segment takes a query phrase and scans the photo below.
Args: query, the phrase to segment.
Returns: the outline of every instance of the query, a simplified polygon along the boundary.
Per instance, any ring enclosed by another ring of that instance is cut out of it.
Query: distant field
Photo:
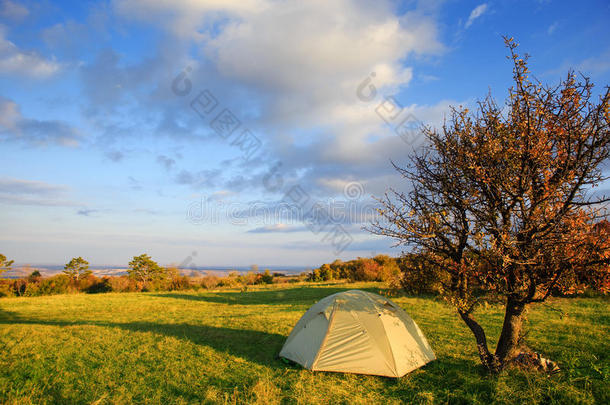
[[[4,403],[212,403],[382,404],[403,403],[610,403],[610,300],[598,298],[559,299],[533,307],[529,313],[530,328],[527,340],[532,348],[559,362],[564,372],[552,377],[511,369],[496,377],[486,376],[479,366],[471,334],[449,307],[434,298],[399,297],[393,299],[410,313],[428,338],[439,360],[398,380],[372,376],[312,372],[281,362],[276,356],[295,323],[308,307],[324,296],[355,287],[378,293],[380,285],[368,284],[307,285],[250,289],[246,292],[228,291],[197,293],[117,293],[93,295],[72,295],[0,299],[0,401]],[[501,308],[491,307],[480,312],[479,318],[489,329],[491,339],[496,340],[502,316]]]

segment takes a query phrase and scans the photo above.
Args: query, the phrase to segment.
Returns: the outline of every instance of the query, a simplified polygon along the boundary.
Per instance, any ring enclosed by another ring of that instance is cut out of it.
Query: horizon
[[[319,266],[289,265],[283,265],[255,264],[247,266],[204,265],[195,265],[187,264],[183,265],[180,263],[158,263],[164,267],[176,267],[182,270],[217,270],[228,271],[234,269],[238,271],[243,271],[252,270],[253,265],[258,266],[258,271],[263,271],[266,269],[273,270],[273,271],[282,269],[291,270],[297,270],[301,269],[305,270],[317,268]],[[65,266],[64,264],[36,263],[14,263],[9,271],[21,270],[25,268],[63,270]],[[89,264],[89,270],[129,269],[129,264],[121,265]]]
[[[286,1],[205,2],[134,0],[83,3],[0,0],[0,142],[3,157],[0,163],[0,253],[20,264],[60,266],[78,255],[92,263],[127,263],[135,256],[146,252],[158,263],[184,263],[206,267],[270,267],[294,266],[298,263],[318,264],[384,254],[397,257],[406,247],[391,247],[395,242],[362,230],[376,216],[374,196],[381,196],[390,186],[404,191],[407,186],[389,163],[405,164],[408,155],[422,146],[421,124],[439,128],[452,105],[470,108],[489,93],[503,104],[513,77],[502,35],[516,38],[519,54],[530,54],[531,73],[540,81],[554,86],[572,68],[592,78],[595,95],[610,82],[610,2],[594,1],[577,6],[568,1],[461,2],[453,1],[308,2]],[[597,188],[597,193],[610,192],[608,181]]]

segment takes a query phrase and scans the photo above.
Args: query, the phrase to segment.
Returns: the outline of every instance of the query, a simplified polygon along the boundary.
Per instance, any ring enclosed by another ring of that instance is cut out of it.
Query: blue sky
[[[315,266],[338,257],[345,259],[379,253],[399,254],[390,241],[374,237],[360,229],[370,220],[374,206],[370,196],[380,196],[388,187],[406,187],[390,167],[390,159],[401,163],[421,141],[413,126],[419,122],[439,126],[450,105],[472,105],[490,91],[499,100],[504,100],[512,77],[501,35],[515,36],[522,52],[531,54],[530,67],[538,80],[555,84],[571,67],[590,76],[599,89],[610,83],[610,3],[603,1],[572,2],[568,1],[331,1],[211,0],[207,1],[123,0],[104,2],[24,2],[0,0],[0,252],[22,264],[61,264],[78,255],[97,265],[125,265],[132,256],[146,252],[163,264],[180,263],[190,256],[196,266],[296,265]],[[300,215],[311,211],[327,216],[311,225]]]

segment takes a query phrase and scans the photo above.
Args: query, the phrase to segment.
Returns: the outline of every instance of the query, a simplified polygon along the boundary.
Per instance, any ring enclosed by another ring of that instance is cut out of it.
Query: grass
[[[438,360],[399,379],[334,373],[312,372],[285,363],[276,357],[292,327],[309,306],[324,296],[346,289],[357,288],[378,292],[380,285],[370,283],[353,285],[313,285],[260,288],[242,292],[238,291],[69,295],[0,299],[0,402],[13,404],[44,403],[234,403],[289,404],[498,403],[610,403],[610,333],[609,300],[600,298],[558,299],[531,308],[528,314],[528,345],[560,363],[562,374],[549,377],[512,368],[497,376],[486,376],[479,365],[472,336],[455,314],[442,302],[430,297],[398,297],[393,299],[413,316],[435,350]],[[502,317],[501,307],[487,307],[477,314],[493,340],[497,338]]]

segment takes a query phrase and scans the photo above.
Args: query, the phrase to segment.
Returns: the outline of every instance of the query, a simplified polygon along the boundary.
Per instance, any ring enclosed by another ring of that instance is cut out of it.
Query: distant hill
[[[51,276],[62,272],[65,266],[61,265],[14,265],[12,269],[2,274],[2,278],[17,278],[24,277],[37,270],[44,276]],[[225,275],[232,271],[236,271],[240,273],[244,273],[251,271],[250,266],[189,266],[180,269],[182,274],[189,275],[193,275],[198,273],[202,276],[208,274]],[[118,266],[91,266],[90,268],[94,275],[99,277],[104,276],[118,276],[127,274],[127,268]],[[295,275],[309,270],[313,267],[295,266],[264,266],[260,265],[258,270],[261,272],[268,268],[272,272],[282,273],[288,275]]]

